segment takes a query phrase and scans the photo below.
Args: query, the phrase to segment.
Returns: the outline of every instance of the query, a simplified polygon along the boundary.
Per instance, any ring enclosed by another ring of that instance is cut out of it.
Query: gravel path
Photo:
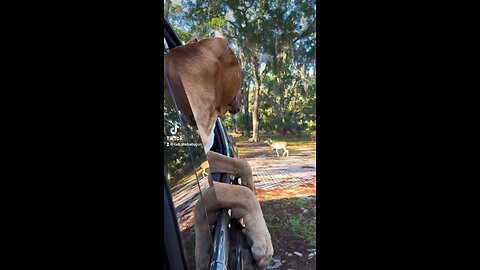
[[[316,157],[315,150],[309,149],[302,150],[290,151],[289,157],[277,157],[274,151],[271,151],[268,147],[256,146],[254,151],[244,155],[240,155],[240,158],[248,161],[252,169],[255,185],[257,189],[257,197],[260,201],[265,200],[286,198],[289,197],[302,197],[316,195]]]

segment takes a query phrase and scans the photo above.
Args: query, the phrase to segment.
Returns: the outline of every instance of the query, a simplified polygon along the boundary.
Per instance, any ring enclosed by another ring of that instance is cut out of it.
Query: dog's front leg
[[[234,158],[228,157],[218,153],[211,151],[207,152],[207,158],[209,162],[210,170],[211,173],[227,173],[232,174],[241,178],[241,184],[249,188],[256,194],[256,191],[253,178],[252,171],[250,165],[246,161]]]
[[[216,218],[216,213],[219,209],[215,194],[215,189],[212,187],[204,191],[202,195],[203,199],[202,198],[198,200],[194,208],[195,230],[195,253],[196,269],[201,270],[206,270],[209,268],[210,258],[213,251],[213,244],[209,225],[215,224]]]
[[[268,265],[273,255],[273,248],[270,234],[267,228],[260,205],[254,193],[246,187],[237,185],[232,185],[219,182],[215,182],[214,187],[206,190],[203,195],[205,203],[203,205],[200,199],[195,208],[196,251],[195,252],[197,269],[205,269],[208,267],[210,255],[209,250],[211,250],[209,236],[204,232],[208,232],[208,224],[205,219],[205,213],[203,207],[205,207],[211,225],[215,220],[211,215],[222,209],[231,209],[232,216],[238,219],[243,218],[246,227],[245,232],[254,259],[258,267],[265,269]]]

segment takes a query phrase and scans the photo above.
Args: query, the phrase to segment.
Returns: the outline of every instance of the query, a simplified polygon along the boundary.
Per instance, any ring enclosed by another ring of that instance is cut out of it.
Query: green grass
[[[263,214],[269,230],[280,232],[288,231],[305,239],[308,244],[316,246],[316,204],[313,202],[304,200],[297,198],[291,198],[289,199],[285,199],[261,202]],[[274,246],[280,244],[274,237],[273,241]],[[304,215],[302,207],[309,211]]]
[[[296,217],[290,217],[287,222],[290,226],[290,228],[294,233],[303,237],[310,244],[314,246],[316,246],[316,218],[314,219],[307,218],[303,216],[300,216]]]
[[[316,145],[316,141],[312,141],[309,137],[293,137],[271,136],[264,136],[260,135],[259,138],[259,143],[263,143],[266,139],[272,139],[273,142],[280,141],[284,141],[288,143],[288,149],[291,150],[296,150],[315,149]],[[241,146],[237,145],[238,148],[240,152],[250,152],[258,150],[256,148],[252,149],[247,149]],[[237,143],[241,143],[246,142],[250,138],[244,137],[240,137],[235,139],[236,144]]]
[[[304,136],[298,137],[294,136],[290,137],[284,137],[280,135],[264,135],[260,134],[259,137],[259,142],[263,142],[267,139],[272,139],[272,141],[285,141],[289,143],[301,143],[305,144],[306,143],[311,144],[315,144],[315,141],[312,141],[310,136]],[[236,139],[235,137],[235,142],[244,142],[248,141],[249,137],[237,137]]]
[[[263,142],[264,141],[269,138],[273,140],[273,141],[277,140],[278,141],[297,142],[315,142],[311,140],[311,135],[312,131],[304,131],[300,134],[298,134],[287,136],[283,136],[279,134],[269,134],[264,131],[260,131],[259,137],[259,141]],[[244,142],[248,140],[251,136],[245,136],[243,137],[238,137],[234,138],[236,142]]]
[[[297,198],[290,198],[288,199],[274,200],[261,202],[262,211],[268,228],[271,233],[275,232],[281,234],[288,232],[303,237],[307,243],[313,246],[316,246],[316,204],[313,202],[304,200]],[[187,233],[189,234],[184,234],[184,247],[188,259],[187,263],[191,269],[195,269],[195,239],[194,234]],[[272,243],[275,248],[283,245],[286,243],[280,243],[276,237],[272,237]],[[295,262],[290,262],[292,263],[289,267],[295,269],[302,269],[303,265],[299,264],[298,267],[295,267]],[[301,208],[308,209],[308,213],[304,215]]]
[[[301,138],[292,138],[277,136],[272,136],[266,137],[260,136],[259,142],[262,143],[268,138],[271,138],[273,142],[278,141],[285,141],[289,144],[287,148],[290,152],[291,155],[297,152],[295,151],[311,150],[315,150],[316,146],[316,141],[312,141],[308,138],[303,137]],[[246,147],[237,144],[237,148],[240,156],[241,155],[251,154],[259,151],[260,149],[256,147]],[[238,143],[245,142],[249,138],[237,138],[234,140]],[[281,155],[283,154],[282,149],[279,154]]]

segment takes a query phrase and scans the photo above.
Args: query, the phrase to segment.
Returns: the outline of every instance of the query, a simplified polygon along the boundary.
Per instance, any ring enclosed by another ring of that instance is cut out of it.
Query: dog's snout
[[[240,112],[241,108],[239,107],[232,107],[229,111],[230,113],[235,114],[239,112]]]
[[[231,114],[235,114],[239,112],[240,112],[241,108],[241,102],[240,102],[236,100],[235,101],[230,104],[229,103],[230,107],[229,111]]]
[[[230,108],[229,107],[229,111],[231,114],[235,114],[239,112],[240,112],[242,105],[241,97],[240,95],[240,91],[238,91],[236,95],[234,100],[229,104],[228,104]]]

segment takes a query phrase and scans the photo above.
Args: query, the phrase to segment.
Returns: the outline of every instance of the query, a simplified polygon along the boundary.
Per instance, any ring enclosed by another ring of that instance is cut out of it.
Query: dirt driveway
[[[257,193],[267,225],[271,234],[274,248],[274,266],[268,269],[316,269],[316,153],[315,144],[305,145],[300,144],[289,147],[289,157],[277,157],[275,151],[262,144],[244,143],[238,143],[239,158],[247,160],[252,168]],[[281,156],[284,151],[279,151]]]

